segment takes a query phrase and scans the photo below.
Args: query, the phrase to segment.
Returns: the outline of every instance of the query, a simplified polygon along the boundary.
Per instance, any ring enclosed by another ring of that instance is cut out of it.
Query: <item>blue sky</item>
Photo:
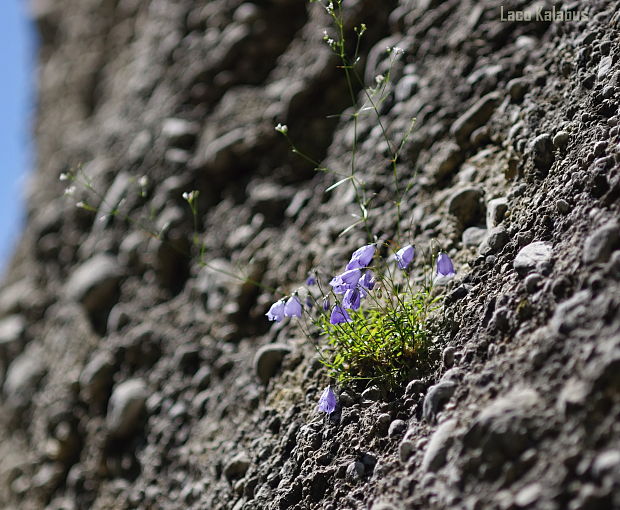
[[[0,272],[4,272],[4,267],[16,241],[21,227],[25,176],[34,162],[30,131],[33,112],[34,76],[34,31],[27,19],[25,9],[26,2],[22,0],[1,0],[0,5],[0,67],[3,77],[0,81]]]

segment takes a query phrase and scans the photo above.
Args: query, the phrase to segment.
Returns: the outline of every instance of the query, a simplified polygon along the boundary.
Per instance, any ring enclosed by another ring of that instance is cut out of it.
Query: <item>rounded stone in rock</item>
[[[552,142],[554,147],[560,149],[562,149],[567,146],[570,136],[568,132],[564,131],[559,131],[553,138]]]
[[[480,245],[483,241],[487,233],[487,230],[482,228],[476,227],[468,227],[463,233],[462,238],[462,242],[464,246],[469,247],[476,247]]]
[[[399,448],[399,457],[402,462],[406,462],[409,458],[413,452],[415,448],[415,444],[411,440],[405,439],[400,443]]]
[[[545,270],[551,261],[552,251],[551,245],[545,242],[538,241],[529,244],[523,247],[517,255],[513,263],[514,268],[520,276],[524,276],[534,270],[540,271]]]
[[[527,291],[531,294],[535,293],[538,289],[543,279],[542,274],[534,273],[527,276],[525,280],[525,284]]]
[[[555,159],[554,152],[554,148],[551,136],[547,133],[543,133],[537,137],[532,141],[531,148],[534,164],[538,169],[545,172],[549,170]]]
[[[503,219],[508,209],[508,202],[506,197],[501,197],[490,200],[487,205],[487,215],[486,220],[487,228],[490,229],[497,226]]]
[[[168,146],[184,148],[190,148],[194,143],[200,128],[198,123],[177,118],[168,118],[163,121],[162,128],[162,135]]]
[[[88,312],[93,313],[105,308],[111,304],[117,291],[118,284],[122,276],[122,272],[116,259],[110,255],[99,254],[86,261],[75,270],[68,281],[65,290],[68,298],[80,302]]]
[[[409,382],[405,390],[405,395],[409,397],[417,395],[421,393],[425,390],[425,385],[423,381],[418,379],[416,379]]]
[[[358,461],[354,461],[347,465],[346,474],[346,478],[350,480],[356,480],[360,479],[364,476],[365,470],[365,466],[362,462]]]
[[[448,198],[448,212],[458,219],[462,226],[466,227],[476,224],[481,216],[483,211],[482,200],[484,193],[480,188],[472,187],[466,187],[457,190]]]
[[[425,471],[435,472],[445,464],[447,452],[454,440],[454,432],[458,423],[454,418],[441,424],[433,434],[429,442],[424,455],[422,463],[422,470]]]
[[[371,401],[376,401],[380,400],[381,396],[381,392],[377,386],[372,386],[368,388],[361,395],[364,400]]]
[[[428,422],[434,422],[437,414],[453,395],[457,387],[457,383],[451,380],[447,380],[430,387],[423,403],[423,417]]]
[[[613,251],[620,249],[620,224],[617,220],[613,219],[597,229],[587,237],[584,246],[582,259],[586,263],[604,263],[608,261]]]
[[[571,208],[568,202],[562,199],[558,199],[557,201],[556,199],[555,206],[557,211],[562,214],[566,214],[570,212]]]
[[[450,368],[453,366],[455,359],[455,351],[454,347],[450,346],[449,346],[444,349],[444,350],[442,354],[442,358],[443,366],[446,368]]]
[[[378,502],[380,503],[375,503],[371,508],[371,510],[395,510],[398,508],[397,507],[389,503],[385,502]]]
[[[261,382],[266,385],[279,368],[284,357],[292,352],[292,348],[285,344],[267,344],[258,350],[254,358],[254,369],[257,376]]]
[[[394,437],[402,435],[406,431],[407,427],[407,423],[403,420],[397,419],[390,423],[388,431],[388,437]]]
[[[493,114],[501,99],[499,92],[491,92],[479,100],[454,122],[451,128],[451,133],[461,147],[466,146],[472,132],[481,126],[486,124]]]
[[[5,396],[8,404],[15,409],[21,409],[27,406],[31,401],[39,383],[44,376],[46,371],[45,367],[39,357],[27,352],[17,357],[11,364],[8,369],[4,383],[3,390]]]
[[[529,83],[526,79],[522,78],[514,78],[508,82],[507,87],[509,93],[513,101],[518,102],[522,100],[525,94],[529,88]]]
[[[114,372],[115,364],[114,358],[110,352],[102,351],[95,354],[82,371],[79,378],[80,386],[86,401],[95,404],[100,404],[105,396],[105,391],[112,383],[112,377]]]
[[[387,413],[383,413],[378,416],[376,420],[375,425],[378,435],[384,436],[388,433],[388,429],[391,421],[391,416]]]
[[[106,421],[110,435],[116,437],[126,437],[132,434],[137,428],[145,408],[145,405],[148,394],[147,387],[143,380],[139,379],[131,379],[119,384],[114,389],[109,402],[108,411]]]
[[[488,255],[499,252],[509,241],[509,237],[507,232],[503,226],[499,226],[493,228],[488,231],[488,234],[485,240],[480,247],[480,253],[484,255]]]
[[[26,322],[23,316],[15,314],[0,319],[0,361],[2,360],[13,359],[23,347],[23,339],[26,328]]]

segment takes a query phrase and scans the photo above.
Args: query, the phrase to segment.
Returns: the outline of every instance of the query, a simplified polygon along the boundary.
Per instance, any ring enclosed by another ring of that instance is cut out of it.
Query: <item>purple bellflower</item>
[[[373,244],[369,244],[358,249],[353,253],[349,262],[346,267],[347,270],[355,269],[359,269],[367,267],[371,262],[375,252],[376,246]]]
[[[437,259],[437,274],[441,276],[446,276],[450,277],[456,274],[453,264],[449,256],[445,253],[440,253]]]
[[[351,319],[347,312],[345,308],[340,305],[335,305],[332,310],[330,319],[330,323],[334,325],[349,322],[351,322]]]
[[[329,296],[324,296],[322,306],[323,310],[325,311],[329,310],[330,306],[330,301]]]
[[[287,301],[284,307],[284,316],[289,317],[296,317],[301,318],[302,314],[302,308],[301,304],[299,300],[296,296],[291,296]]]
[[[401,269],[407,269],[413,260],[415,253],[414,246],[408,245],[400,249],[397,253],[396,251],[395,257],[398,263],[398,267]]]
[[[279,322],[284,318],[285,308],[285,300],[281,299],[272,304],[269,310],[266,315],[270,321],[274,321]]]
[[[336,395],[329,385],[323,392],[319,400],[318,406],[318,410],[326,413],[331,414],[335,411],[337,404]]]
[[[315,277],[313,275],[309,275],[306,280],[306,285],[311,286],[316,285],[317,281]]]
[[[373,290],[374,287],[376,282],[374,275],[371,271],[366,271],[359,281],[359,285],[364,288],[368,290]]]
[[[346,271],[343,273],[334,277],[330,282],[330,284],[336,294],[344,294],[348,290],[356,286],[361,277],[361,273],[360,269],[352,269]]]
[[[359,288],[355,286],[355,288],[347,290],[343,297],[342,306],[347,309],[357,310],[360,306],[361,302],[361,292]]]

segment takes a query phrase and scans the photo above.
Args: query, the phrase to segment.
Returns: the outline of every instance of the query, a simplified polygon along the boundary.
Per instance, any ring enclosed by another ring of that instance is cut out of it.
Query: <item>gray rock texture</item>
[[[28,185],[24,229],[0,287],[0,509],[124,509],[345,510],[378,509],[620,509],[620,258],[618,226],[620,211],[620,6],[617,0],[554,2],[556,12],[585,19],[501,21],[499,2],[490,0],[343,1],[347,53],[355,51],[355,27],[366,24],[349,90],[344,70],[325,40],[338,37],[323,2],[218,0],[36,0],[28,2],[39,37],[35,120],[36,166]],[[458,273],[431,290],[435,301],[426,332],[433,348],[429,362],[408,365],[402,381],[391,388],[363,380],[340,386],[320,360],[331,348],[306,318],[268,322],[265,314],[273,302],[296,291],[307,308],[304,281],[314,274],[324,290],[360,245],[382,240],[381,254],[411,242],[418,252],[400,290],[430,280],[429,260],[441,250],[451,256]],[[328,384],[338,393],[338,408],[329,415],[316,409]],[[519,2],[514,9],[546,10],[552,2]],[[288,125],[288,140],[313,161],[298,156],[274,126]],[[364,90],[376,86],[377,117]],[[353,169],[356,176],[326,193]],[[69,171],[76,182],[58,179]],[[368,222],[350,227],[363,214]]]

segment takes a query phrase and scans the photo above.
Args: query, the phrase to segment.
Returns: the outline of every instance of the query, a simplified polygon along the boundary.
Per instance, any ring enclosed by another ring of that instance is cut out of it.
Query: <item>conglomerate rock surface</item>
[[[414,116],[416,127],[404,144],[396,183],[387,163],[388,148],[372,111],[357,117],[357,175],[375,195],[369,210],[369,228],[380,239],[412,242],[421,250],[440,245],[454,259],[458,275],[444,288],[445,303],[433,319],[432,334],[444,357],[431,375],[388,394],[358,386],[341,388],[339,408],[329,420],[315,408],[328,377],[294,321],[271,324],[263,315],[276,297],[268,288],[293,291],[314,267],[333,275],[368,237],[360,227],[338,237],[359,210],[349,185],[325,192],[338,178],[295,157],[273,126],[285,123],[296,146],[337,171],[348,172],[355,133],[344,75],[322,37],[330,22],[319,4],[282,0],[143,0],[36,0],[32,9],[41,37],[38,74],[37,167],[29,189],[27,225],[0,292],[0,507],[10,509],[224,508],[229,509],[597,509],[620,508],[620,1],[607,0],[546,3],[515,1],[504,9],[529,10],[531,21],[502,21],[499,3],[489,0],[344,1],[347,30],[366,22],[358,67],[368,86],[388,68],[387,46],[404,49],[390,70],[391,90],[380,106],[382,125],[398,144]],[[205,268],[192,248],[193,220],[182,193],[199,190],[197,236],[205,245]],[[97,194],[77,184],[74,197],[64,197],[60,174],[81,168]],[[581,18],[551,22],[537,19],[537,11],[554,8]],[[80,199],[101,208],[96,215],[74,206]],[[240,283],[230,273],[253,279],[264,287]],[[402,197],[400,230],[393,202]]]

